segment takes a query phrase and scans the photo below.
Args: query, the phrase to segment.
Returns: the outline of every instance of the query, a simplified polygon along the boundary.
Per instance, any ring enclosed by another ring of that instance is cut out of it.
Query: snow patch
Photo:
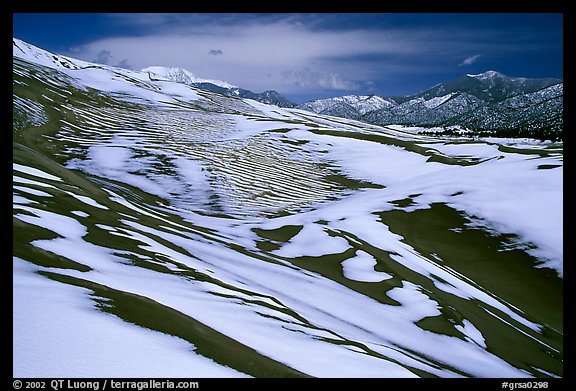
[[[287,243],[283,245],[280,249],[273,252],[274,254],[285,257],[303,257],[301,256],[317,257],[329,254],[338,254],[347,250],[351,247],[345,239],[328,235],[324,227],[318,224],[306,224],[300,232]]]
[[[472,341],[482,347],[487,348],[485,340],[482,334],[471,322],[466,319],[462,320],[463,325],[456,325],[455,328],[464,334],[466,338]]]
[[[375,258],[366,252],[359,250],[354,257],[348,259],[342,262],[343,272],[345,277],[352,280],[364,282],[380,282],[392,278],[390,274],[374,270],[374,267],[378,264]]]

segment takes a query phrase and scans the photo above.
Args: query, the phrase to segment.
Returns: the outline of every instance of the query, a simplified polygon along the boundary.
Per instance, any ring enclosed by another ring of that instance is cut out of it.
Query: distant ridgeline
[[[435,86],[422,92],[410,96],[392,97],[351,95],[311,101],[298,106],[298,108],[322,114],[357,120],[378,125],[401,125],[444,129],[422,130],[423,134],[429,133],[449,135],[458,135],[464,133],[475,136],[516,137],[527,137],[545,140],[561,140],[563,136],[563,80],[550,78],[534,79],[506,76],[493,70],[477,75],[467,75]],[[156,67],[142,69],[154,77],[159,77],[226,95],[252,99],[268,104],[289,108],[297,106],[274,90],[257,93],[235,86],[223,81],[201,79],[190,72],[181,68]]]
[[[545,140],[563,140],[563,80],[550,78],[534,79],[506,76],[493,70],[477,75],[468,75],[435,86],[422,92],[409,96],[401,97],[357,96],[353,95],[313,101],[302,104],[299,108],[323,114],[358,120],[379,125],[403,125],[445,129],[434,134],[452,135],[464,131],[468,134],[476,136],[513,137],[527,137]]]
[[[259,93],[255,93],[251,91],[228,83],[224,81],[218,80],[203,79],[198,77],[189,71],[182,68],[155,66],[142,69],[143,72],[148,72],[151,80],[160,78],[163,79],[185,84],[225,95],[256,100],[262,103],[276,105],[274,106],[290,108],[297,106],[295,104],[274,90],[270,90]]]

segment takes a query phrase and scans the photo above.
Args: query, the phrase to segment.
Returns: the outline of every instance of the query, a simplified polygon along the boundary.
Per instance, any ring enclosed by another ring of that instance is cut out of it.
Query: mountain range
[[[495,71],[489,71],[474,75],[469,74],[438,85],[416,94],[400,97],[362,96],[352,95],[312,101],[298,107],[318,113],[363,121],[369,123],[381,125],[393,124],[426,127],[443,127],[448,134],[453,132],[454,127],[464,128],[476,134],[515,137],[531,137],[545,139],[561,139],[563,132],[563,82],[559,79],[547,78],[533,79],[507,76]]]

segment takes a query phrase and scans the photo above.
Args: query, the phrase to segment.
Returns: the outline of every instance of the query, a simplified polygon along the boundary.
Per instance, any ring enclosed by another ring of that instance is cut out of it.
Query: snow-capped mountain
[[[410,99],[421,97],[427,100],[436,97],[440,97],[452,93],[466,93],[488,103],[499,102],[511,97],[535,92],[557,84],[562,83],[562,80],[550,78],[541,78],[533,79],[518,77],[510,77],[495,71],[489,71],[475,75],[469,74],[453,80],[442,83],[422,92],[409,97]]]
[[[263,103],[275,105],[281,107],[293,107],[297,106],[276,91],[270,90],[260,93],[255,93],[249,90],[241,88],[221,80],[202,79],[186,69],[175,67],[171,67],[153,66],[142,69],[143,72],[148,72],[151,78],[161,78],[205,89],[226,95],[252,99]]]
[[[239,88],[224,81],[218,80],[204,79],[197,76],[191,72],[185,69],[177,67],[172,67],[152,66],[142,69],[141,71],[150,73],[152,77],[158,78],[160,76],[168,80],[189,85],[204,84],[211,84],[226,89],[235,89]]]
[[[328,99],[316,100],[304,103],[299,108],[328,115],[339,116],[352,119],[362,119],[362,116],[372,111],[395,106],[397,102],[390,98],[386,98],[374,95],[370,96],[364,96],[348,95],[346,96],[336,97]]]
[[[562,138],[563,128],[563,80],[549,78],[533,79],[506,76],[495,71],[488,71],[481,74],[464,76],[438,85],[416,94],[402,97],[384,97],[346,96],[308,102],[298,107],[315,112],[359,120],[375,124],[384,125],[395,124],[428,127],[439,127],[460,126],[475,132],[507,136],[518,136],[542,138]],[[364,105],[369,100],[378,103],[372,106]]]

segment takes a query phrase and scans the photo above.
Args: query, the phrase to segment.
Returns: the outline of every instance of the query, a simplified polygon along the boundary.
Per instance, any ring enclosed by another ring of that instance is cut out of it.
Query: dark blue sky
[[[90,14],[13,14],[13,36],[45,49],[84,60],[140,69],[152,65],[177,66],[185,68],[202,78],[219,79],[258,92],[268,89],[274,89],[296,101],[349,94],[405,95],[415,93],[439,83],[467,74],[495,70],[511,76],[563,78],[563,14],[546,13],[484,14],[474,13],[350,14]]]

